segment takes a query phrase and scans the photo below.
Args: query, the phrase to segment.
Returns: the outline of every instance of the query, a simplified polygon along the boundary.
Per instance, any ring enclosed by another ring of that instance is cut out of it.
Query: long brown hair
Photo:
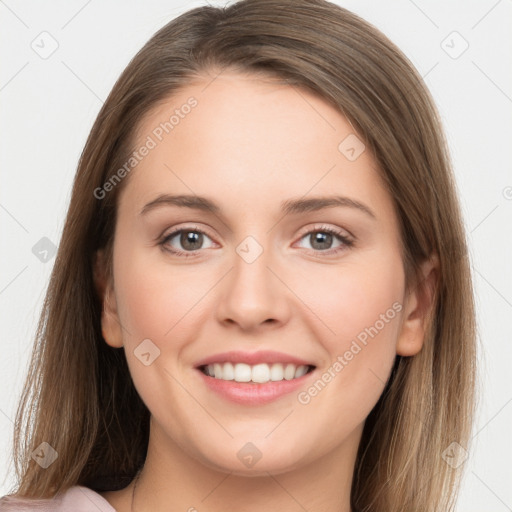
[[[355,467],[351,496],[353,510],[382,512],[452,510],[460,483],[461,469],[445,462],[443,455],[454,441],[467,450],[474,415],[476,340],[472,284],[464,229],[447,149],[436,108],[420,76],[402,52],[374,27],[345,9],[323,0],[244,0],[223,8],[204,6],[186,12],[159,30],[131,61],[118,80],[99,113],[80,159],[62,237],[45,299],[25,385],[16,415],[13,457],[18,483],[15,496],[48,498],[74,485],[84,485],[97,491],[122,489],[130,482],[145,460],[149,433],[149,412],[134,388],[123,351],[106,345],[101,330],[102,301],[94,284],[93,273],[96,250],[105,248],[110,268],[118,196],[130,177],[124,179],[100,200],[93,192],[111,179],[133,150],[135,131],[151,108],[211,69],[228,69],[267,76],[319,95],[345,115],[376,159],[399,217],[407,280],[412,286],[421,263],[432,254],[439,255],[439,278],[428,331],[422,350],[413,357],[397,357],[384,393],[366,420]],[[45,469],[30,456],[41,443],[48,443],[59,457]]]

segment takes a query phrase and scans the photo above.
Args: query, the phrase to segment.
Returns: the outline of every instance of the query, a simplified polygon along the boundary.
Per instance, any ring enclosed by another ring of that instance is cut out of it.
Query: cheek
[[[386,337],[393,338],[397,333],[398,319],[404,287],[404,276],[402,264],[398,255],[391,253],[379,258],[379,262],[361,259],[351,264],[329,267],[305,277],[305,273],[295,282],[294,286],[303,301],[317,316],[317,322],[323,326],[321,339],[328,345],[330,354],[336,351],[345,349],[347,341],[354,339],[361,334],[360,339],[364,339],[364,333],[374,325],[380,331],[386,331]]]
[[[337,334],[323,337],[324,346],[330,357],[326,370],[320,376],[318,398],[314,398],[320,408],[329,404],[342,415],[349,413],[356,422],[364,420],[378,400],[385,386],[396,356],[396,344],[400,329],[404,282],[404,276],[402,262],[397,256],[382,259],[381,264],[361,265],[339,275],[338,279],[330,281],[317,307],[326,313],[324,320]]]
[[[194,318],[193,312],[201,309],[196,306],[211,286],[201,273],[192,271],[192,267],[155,264],[141,252],[137,255],[134,251],[128,258],[121,255],[116,262],[115,288],[119,316],[126,328],[123,336],[127,336],[132,344],[138,342],[147,337],[162,348],[166,341],[173,338],[189,322]]]
[[[397,332],[396,327],[398,323],[397,314],[401,309],[400,300],[402,296],[402,290],[400,274],[386,273],[373,273],[367,272],[362,275],[353,272],[345,281],[343,288],[336,293],[332,293],[331,321],[341,342],[357,339],[363,344],[370,338],[375,339],[380,338],[379,346],[391,344]]]
[[[403,267],[399,255],[392,252],[380,256],[379,262],[359,260],[356,264],[342,267],[321,276],[311,276],[303,286],[300,293],[304,296],[310,291],[304,301],[319,316],[317,335],[323,346],[326,357],[322,362],[323,369],[327,370],[323,382],[332,391],[325,393],[326,402],[343,404],[360,411],[364,409],[370,410],[382,391],[396,355],[396,344],[400,328],[404,283]],[[321,383],[316,387],[323,389]]]
[[[115,284],[118,315],[123,327],[123,340],[127,361],[134,384],[143,400],[152,413],[161,410],[163,403],[179,403],[189,399],[174,382],[172,378],[180,369],[180,354],[190,338],[190,333],[198,332],[200,324],[203,320],[201,313],[201,299],[212,286],[203,273],[194,272],[191,267],[165,265],[163,257],[158,264],[142,251],[133,250],[129,255],[120,250],[115,263]],[[167,417],[165,421],[178,427],[179,421],[175,418]],[[149,358],[144,361],[143,354],[149,353]]]

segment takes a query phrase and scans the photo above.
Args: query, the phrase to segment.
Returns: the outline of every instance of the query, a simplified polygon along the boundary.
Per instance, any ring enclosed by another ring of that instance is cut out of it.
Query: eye
[[[213,243],[206,247],[203,246],[205,239],[212,240],[206,232],[196,227],[176,229],[163,237],[159,244],[167,251],[181,257],[187,257],[194,256],[201,249],[214,247]],[[305,239],[309,242],[312,253],[317,254],[330,255],[347,249],[353,246],[354,241],[342,232],[334,228],[328,226],[320,225],[302,235],[301,240]],[[336,247],[332,247],[337,241],[339,245]],[[181,248],[175,246],[178,244]]]
[[[202,230],[194,227],[195,228],[185,228],[177,229],[166,235],[159,243],[166,250],[174,254],[187,257],[193,255],[198,250],[204,248],[203,243],[206,238],[211,240],[209,236]],[[176,248],[171,242],[175,239],[175,243],[179,244],[183,250]]]
[[[300,240],[306,239],[310,245],[311,249],[316,253],[333,254],[353,246],[354,242],[353,240],[340,231],[331,227],[321,225],[323,226],[317,226],[312,230],[310,230],[303,235]],[[337,240],[340,244],[338,246],[333,248],[332,246]]]

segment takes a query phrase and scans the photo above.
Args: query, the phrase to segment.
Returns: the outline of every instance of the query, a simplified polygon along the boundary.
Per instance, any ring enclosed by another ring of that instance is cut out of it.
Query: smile
[[[226,381],[233,381],[241,383],[266,383],[270,381],[274,382],[297,379],[312,371],[315,367],[311,365],[298,365],[291,363],[262,363],[254,365],[239,363],[226,362],[224,363],[217,363],[201,366],[200,370],[207,376]]]

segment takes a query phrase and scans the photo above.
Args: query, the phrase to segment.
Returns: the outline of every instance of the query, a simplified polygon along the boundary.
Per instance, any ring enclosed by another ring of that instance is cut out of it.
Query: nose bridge
[[[235,253],[233,257],[233,268],[226,282],[218,308],[219,320],[224,321],[230,320],[245,328],[253,327],[270,319],[283,321],[285,313],[285,299],[283,286],[268,267],[272,268],[275,259],[268,242],[262,243],[254,236],[248,236],[235,247]]]
[[[250,235],[237,245],[235,249],[236,254],[233,260],[234,267],[232,275],[232,292],[245,302],[246,305],[259,303],[263,304],[263,300],[269,300],[273,294],[270,293],[273,286],[272,279],[272,274],[268,268],[271,264],[273,258],[268,242],[260,243],[254,236]]]

